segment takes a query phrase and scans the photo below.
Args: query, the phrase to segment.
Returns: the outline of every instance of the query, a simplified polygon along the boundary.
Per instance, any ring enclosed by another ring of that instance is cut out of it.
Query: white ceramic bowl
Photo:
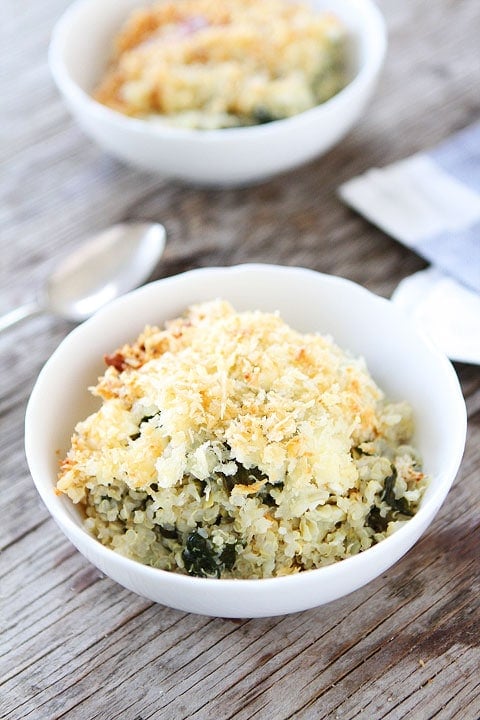
[[[449,361],[413,329],[409,320],[394,305],[349,281],[304,269],[262,265],[245,265],[236,267],[200,269],[152,283],[113,302],[88,321],[74,330],[59,346],[41,372],[30,399],[26,416],[26,453],[33,479],[45,504],[67,537],[98,568],[122,585],[153,600],[181,610],[222,617],[252,617],[284,614],[317,606],[343,596],[375,578],[404,555],[426,529],[445,498],[458,469],[464,449],[466,425],[465,405],[455,373]],[[102,372],[104,354],[137,336],[145,324],[157,324],[181,314],[188,305],[217,297],[231,301],[237,309],[279,310],[283,318],[295,329],[330,334],[343,349],[366,358],[371,374],[391,399],[405,399],[413,405],[416,419],[415,442],[424,459],[424,468],[433,478],[416,515],[396,533],[361,554],[323,568],[280,578],[256,580],[203,579],[154,569],[128,559],[101,545],[83,529],[78,511],[67,498],[54,493],[58,464],[58,452],[66,452],[74,425],[98,406],[87,390]]]
[[[76,119],[86,132],[109,152],[130,163],[169,177],[205,185],[233,185],[259,181],[303,163],[325,152],[343,137],[362,113],[374,88],[386,49],[386,31],[382,17],[372,0],[309,0],[319,10],[332,10],[343,20],[351,35],[352,79],[347,87],[326,103],[292,118],[252,127],[204,131],[170,128],[128,117],[107,108],[92,99],[90,94],[106,67],[113,37],[132,8],[144,3],[138,0],[77,0],[66,12],[55,27],[50,48],[50,67],[57,85]]]

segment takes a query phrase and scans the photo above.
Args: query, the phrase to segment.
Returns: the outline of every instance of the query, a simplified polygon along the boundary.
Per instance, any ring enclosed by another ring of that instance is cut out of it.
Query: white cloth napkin
[[[386,232],[431,262],[433,267],[402,280],[391,299],[409,312],[425,333],[453,360],[480,364],[480,122],[460,132],[429,152],[420,153],[381,169],[374,168],[340,186],[339,193],[344,201]]]

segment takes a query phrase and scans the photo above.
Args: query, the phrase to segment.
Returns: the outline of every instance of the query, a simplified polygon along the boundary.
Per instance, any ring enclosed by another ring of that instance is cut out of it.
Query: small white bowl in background
[[[465,405],[456,375],[450,362],[414,329],[409,319],[392,303],[347,280],[304,269],[269,265],[246,265],[234,267],[200,269],[157,281],[113,302],[75,330],[61,344],[40,373],[27,408],[25,434],[27,459],[33,479],[47,508],[70,541],[102,572],[132,591],[163,604],[180,610],[221,617],[255,617],[281,615],[314,607],[350,593],[380,575],[403,556],[426,530],[443,502],[456,475],[464,449],[466,426]],[[329,566],[284,577],[256,580],[204,579],[151,568],[124,557],[101,544],[84,530],[79,511],[66,496],[54,494],[59,458],[67,451],[74,425],[99,406],[87,390],[103,371],[102,355],[135,338],[146,324],[160,324],[181,314],[187,306],[217,297],[229,300],[237,310],[279,311],[285,321],[300,332],[316,331],[331,335],[341,348],[365,357],[371,374],[390,399],[408,401],[414,408],[416,427],[414,443],[423,457],[425,471],[432,479],[416,515],[391,536],[362,553]]]
[[[343,22],[349,31],[352,61],[351,80],[345,88],[327,102],[293,117],[258,126],[215,130],[180,129],[122,115],[94,101],[90,95],[106,68],[114,37],[131,10],[144,3],[140,0],[77,0],[59,20],[53,32],[49,56],[51,72],[72,113],[86,133],[107,151],[127,162],[170,178],[204,185],[227,186],[257,182],[299,165],[327,151],[345,135],[361,115],[374,89],[386,50],[386,29],[381,14],[372,0],[309,0],[318,11],[332,10]]]

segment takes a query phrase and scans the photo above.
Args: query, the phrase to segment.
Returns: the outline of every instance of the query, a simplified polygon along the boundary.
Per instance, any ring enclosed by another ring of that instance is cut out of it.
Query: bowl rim
[[[25,451],[32,479],[43,501],[53,518],[77,548],[92,548],[92,554],[103,559],[104,567],[112,564],[121,565],[131,573],[181,587],[206,587],[217,579],[191,576],[148,566],[120,554],[114,550],[103,545],[71,517],[61,499],[55,495],[53,483],[49,488],[44,478],[39,476],[36,466],[35,433],[37,406],[43,382],[54,368],[61,354],[81,335],[97,324],[101,325],[110,314],[116,314],[131,298],[150,291],[153,286],[168,285],[179,281],[187,281],[193,275],[217,273],[240,274],[261,272],[290,273],[306,273],[317,276],[321,282],[346,287],[365,296],[377,304],[389,305],[390,311],[408,325],[442,369],[448,392],[455,398],[456,414],[456,423],[452,433],[452,448],[449,458],[449,462],[439,475],[440,481],[434,493],[421,504],[416,514],[404,525],[379,543],[355,555],[328,565],[290,575],[268,578],[232,579],[223,577],[217,585],[220,593],[241,587],[266,590],[273,585],[276,589],[308,585],[316,577],[322,577],[326,581],[334,581],[338,575],[350,572],[376,558],[383,558],[401,542],[400,538],[410,537],[409,549],[422,533],[425,516],[428,524],[441,507],[458,471],[464,452],[467,424],[466,408],[457,374],[448,358],[423,334],[414,326],[400,309],[388,300],[349,279],[297,266],[286,266],[263,263],[246,263],[241,265],[204,267],[190,270],[152,282],[114,300],[68,334],[46,362],[39,374],[28,403],[25,416]]]
[[[48,63],[55,82],[60,91],[74,104],[82,104],[94,118],[100,121],[108,122],[125,131],[157,138],[176,139],[184,141],[200,140],[207,143],[212,143],[239,138],[262,136],[280,128],[291,128],[295,129],[295,125],[309,119],[313,120],[324,111],[348,101],[350,96],[357,92],[357,88],[368,84],[380,71],[387,50],[387,33],[385,20],[374,0],[344,0],[356,7],[358,11],[366,19],[365,28],[371,28],[371,34],[375,39],[375,45],[370,48],[366,58],[347,85],[328,100],[293,116],[258,125],[215,129],[182,128],[149,121],[125,115],[98,102],[74,80],[65,65],[63,57],[64,36],[75,21],[77,13],[85,6],[92,4],[96,0],[75,0],[60,17],[53,29],[48,51]]]

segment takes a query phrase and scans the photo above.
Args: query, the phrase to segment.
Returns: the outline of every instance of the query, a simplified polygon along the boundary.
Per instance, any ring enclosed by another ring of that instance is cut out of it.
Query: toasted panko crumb
[[[416,452],[408,445],[413,427],[411,408],[405,403],[389,403],[370,375],[364,361],[346,354],[330,338],[314,333],[302,334],[289,327],[278,314],[253,311],[237,313],[229,303],[218,300],[192,306],[185,315],[166,323],[165,328],[146,327],[137,340],[104,357],[108,368],[91,391],[103,402],[99,410],[77,425],[69,452],[61,465],[57,488],[85,509],[86,526],[101,542],[139,561],[169,570],[226,577],[266,577],[289,574],[327,564],[358,553],[392,533],[416,511],[426,483]]]
[[[162,118],[171,124],[204,129],[261,123],[294,115],[327,100],[345,85],[345,30],[339,20],[330,13],[317,13],[306,4],[281,0],[161,0],[152,5],[134,10],[116,38],[110,66],[93,94],[98,101],[121,113],[146,118]]]

